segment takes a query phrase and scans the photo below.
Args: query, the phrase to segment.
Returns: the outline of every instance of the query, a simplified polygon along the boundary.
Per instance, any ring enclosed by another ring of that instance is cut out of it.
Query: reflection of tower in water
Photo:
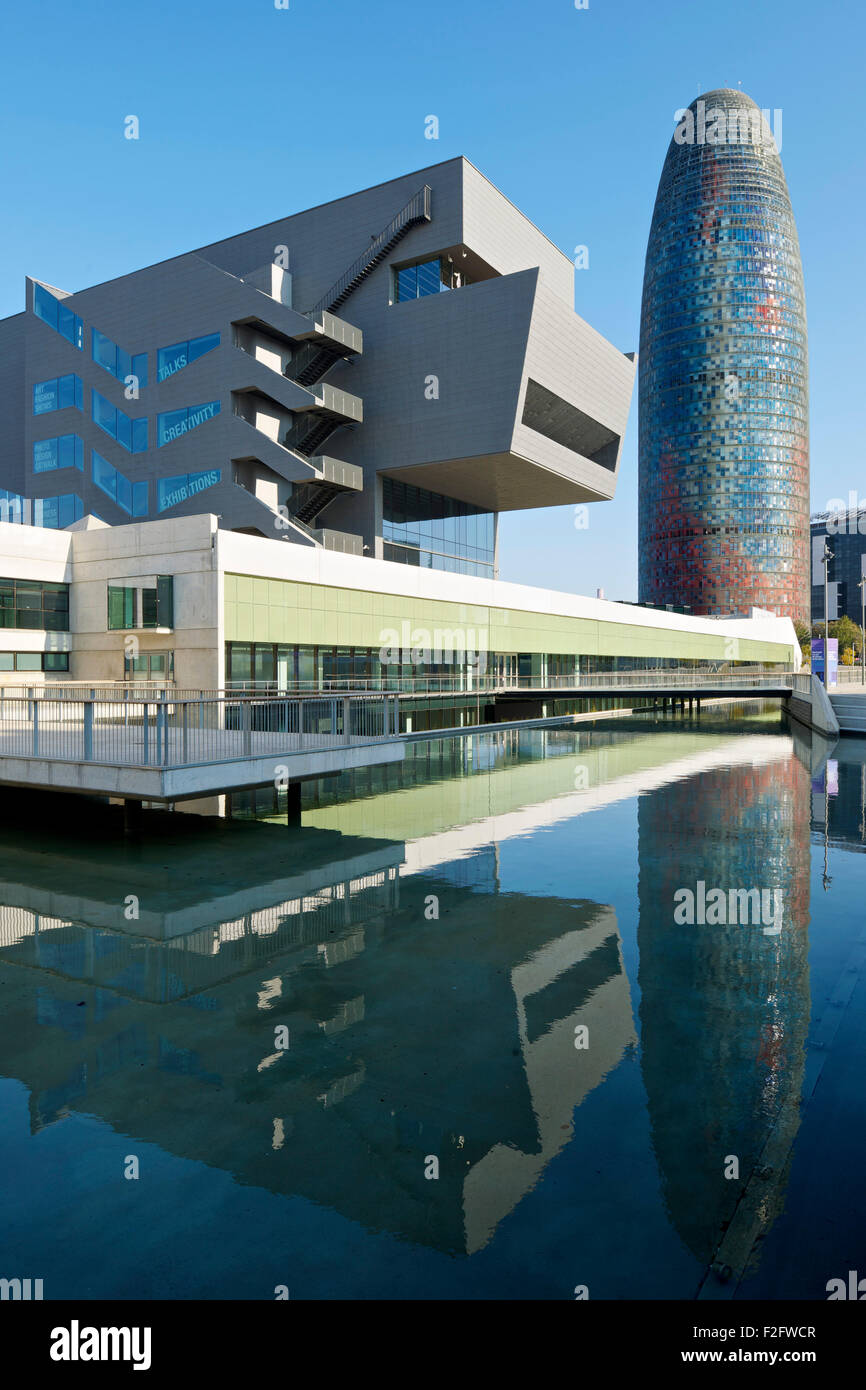
[[[769,1229],[782,1207],[788,1171],[766,1171],[768,1141],[773,1155],[788,1154],[797,1129],[810,1005],[807,956],[810,780],[806,770],[793,755],[787,762],[722,769],[666,787],[639,801],[639,924],[642,1060],[654,1145],[670,1216],[686,1245],[703,1263],[711,1262],[749,1181],[762,1184],[758,1206],[753,1186],[736,1215],[744,1260],[755,1237]],[[701,882],[711,888],[780,890],[782,907],[781,933],[769,934],[761,923],[679,925],[674,921],[675,891]],[[733,1154],[739,1161],[739,1180],[725,1178],[726,1159]]]

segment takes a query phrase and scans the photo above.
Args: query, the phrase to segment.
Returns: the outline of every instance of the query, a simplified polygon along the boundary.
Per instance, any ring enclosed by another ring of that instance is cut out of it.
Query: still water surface
[[[827,1280],[866,1268],[864,1038],[866,1034],[866,744],[845,740],[828,764],[776,711],[748,709],[734,723],[630,723],[579,729],[511,732],[412,745],[406,766],[311,789],[300,831],[254,812],[226,823],[178,815],[153,820],[141,845],[127,843],[97,817],[74,834],[3,825],[0,838],[0,1276],[43,1278],[45,1298],[272,1298],[282,1284],[293,1298],[573,1298],[579,1285],[593,1298],[824,1297]],[[781,922],[676,923],[675,893],[758,887],[779,895]],[[707,1270],[728,1264],[725,1285]]]

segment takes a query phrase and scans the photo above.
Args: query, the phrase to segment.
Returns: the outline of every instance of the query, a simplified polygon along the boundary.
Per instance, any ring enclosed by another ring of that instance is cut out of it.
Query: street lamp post
[[[830,550],[826,536],[825,538],[822,558],[824,567],[824,608],[825,626],[823,657],[823,673],[825,688],[828,688],[828,667],[829,663],[828,652],[829,630],[829,605],[828,592],[829,588],[828,571],[829,563],[835,556]]]
[[[866,574],[857,582],[861,593],[861,684],[866,685]]]

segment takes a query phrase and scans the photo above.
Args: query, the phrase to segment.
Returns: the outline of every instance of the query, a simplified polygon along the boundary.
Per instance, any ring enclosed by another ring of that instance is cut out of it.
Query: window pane
[[[158,436],[157,441],[159,447],[186,433],[187,415],[186,409],[163,413],[158,416]]]
[[[58,301],[46,290],[40,284],[34,284],[34,312],[45,322],[54,329],[58,329]]]
[[[14,654],[11,652],[0,652],[0,671],[12,671],[14,668]]]
[[[58,308],[58,331],[74,346],[80,350],[83,349],[83,327],[82,320],[70,310],[61,304]]]
[[[119,408],[116,412],[116,436],[117,442],[123,446],[127,451],[132,452],[132,423],[129,417],[125,415]]]
[[[131,373],[137,377],[140,388],[145,388],[149,382],[147,380],[148,374],[147,353],[143,353],[132,356]]]
[[[35,383],[33,389],[33,413],[38,415],[56,410],[58,406],[58,386],[57,379],[52,379],[43,382]]]
[[[92,474],[93,482],[110,497],[115,501],[117,497],[117,473],[113,466],[96,451],[92,449]]]
[[[148,484],[146,480],[133,484],[132,493],[132,515],[135,517],[146,517],[148,513]]]
[[[177,504],[188,497],[187,484],[187,474],[173,477],[157,479],[157,499],[158,511],[162,511]]]
[[[116,411],[113,405],[97,391],[92,390],[92,411],[94,422],[112,437],[116,437]]]
[[[58,468],[75,467],[76,450],[75,447],[76,441],[76,437],[71,435],[61,437],[57,442],[58,446]]]
[[[131,516],[132,510],[132,483],[121,473],[116,470],[117,490],[117,495],[116,499],[119,506]]]
[[[157,603],[157,593],[156,589],[149,588],[142,590],[141,594],[142,608],[142,626],[152,628],[158,626]]]
[[[92,357],[95,362],[113,375],[116,375],[117,359],[117,347],[112,341],[94,327],[91,331],[92,335]]]
[[[58,467],[58,439],[50,439],[34,442],[33,447],[33,471],[39,473],[53,470]]]
[[[204,336],[191,340],[188,346],[188,359],[190,363],[218,346],[220,342],[220,334],[218,333]]]
[[[132,421],[132,452],[137,453],[146,451],[148,447],[148,422],[146,416]]]
[[[16,669],[20,671],[37,671],[41,670],[42,664],[41,660],[42,654],[38,652],[29,653],[25,652],[18,652],[16,655]]]
[[[47,652],[43,654],[43,669],[46,671],[69,671],[69,653],[63,652]]]
[[[158,375],[157,380],[161,382],[173,375],[188,364],[188,342],[183,342],[159,349],[157,355]]]

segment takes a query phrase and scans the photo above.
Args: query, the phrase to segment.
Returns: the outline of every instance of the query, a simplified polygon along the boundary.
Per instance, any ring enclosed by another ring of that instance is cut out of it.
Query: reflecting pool
[[[866,983],[866,744],[853,740],[822,750],[772,708],[744,707],[728,722],[651,720],[414,742],[404,764],[306,788],[302,828],[287,829],[271,792],[235,798],[230,819],[154,814],[140,842],[124,841],[108,808],[83,813],[74,832],[7,813],[0,837],[0,1275],[43,1279],[45,1298],[272,1298],[282,1285],[293,1299],[574,1298],[578,1288],[595,1298],[824,1298],[827,1281],[866,1266],[864,1198]]]

